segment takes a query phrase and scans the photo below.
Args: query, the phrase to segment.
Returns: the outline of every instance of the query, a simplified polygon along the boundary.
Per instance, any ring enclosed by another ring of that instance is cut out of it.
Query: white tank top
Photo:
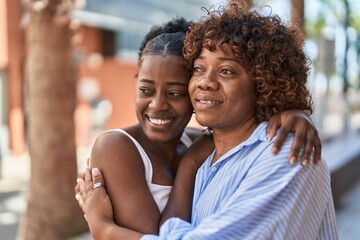
[[[137,148],[140,154],[144,164],[145,170],[145,178],[149,188],[158,207],[161,214],[164,209],[168,200],[169,195],[172,188],[172,186],[168,186],[156,184],[152,183],[153,171],[152,163],[151,162],[148,156],[145,151],[136,139],[135,140],[132,136],[122,129],[114,129],[128,136],[133,142]]]

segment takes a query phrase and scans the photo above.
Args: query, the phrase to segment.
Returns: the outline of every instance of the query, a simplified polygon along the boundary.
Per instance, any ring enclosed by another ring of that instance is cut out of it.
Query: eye
[[[231,70],[227,69],[223,68],[225,69],[221,69],[220,72],[222,74],[226,75],[233,74],[233,72]]]
[[[141,94],[146,95],[151,95],[152,94],[152,90],[148,88],[144,87],[140,87],[139,90],[141,93]]]
[[[168,94],[168,96],[175,98],[179,98],[183,97],[187,95],[187,93],[180,91],[170,91]]]
[[[193,70],[194,73],[199,72],[202,70],[199,66],[195,66],[194,65]]]

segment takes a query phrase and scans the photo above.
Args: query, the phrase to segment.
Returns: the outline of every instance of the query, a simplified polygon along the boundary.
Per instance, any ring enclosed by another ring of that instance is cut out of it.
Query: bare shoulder
[[[127,226],[131,229],[138,229],[142,232],[156,232],[160,214],[156,204],[149,189],[146,177],[145,167],[138,149],[129,137],[120,131],[107,131],[98,136],[94,144],[91,155],[91,167],[98,167],[102,172],[104,177],[106,189],[111,200],[114,211],[114,219],[117,224]],[[138,216],[142,216],[140,221]]]
[[[138,163],[142,163],[140,155],[135,145],[129,137],[123,133],[119,131],[115,130],[110,130],[112,131],[107,131],[99,135],[95,141],[92,150],[90,163],[92,167],[98,167],[101,169],[110,169],[108,168],[124,165],[128,166],[129,165],[141,168],[142,164],[136,164]]]
[[[116,130],[111,130],[101,133],[96,139],[93,148],[100,148],[104,150],[107,150],[107,148],[112,148],[115,146],[126,144],[128,148],[128,146],[133,144],[130,138],[122,132],[115,129]]]

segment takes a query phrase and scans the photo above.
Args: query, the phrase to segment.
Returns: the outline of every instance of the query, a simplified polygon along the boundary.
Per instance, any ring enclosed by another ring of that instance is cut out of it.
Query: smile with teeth
[[[152,118],[148,117],[149,121],[153,124],[158,125],[164,125],[168,124],[174,120],[172,119],[160,119]]]
[[[205,100],[197,100],[198,103],[208,105],[217,105],[222,103],[219,101]]]

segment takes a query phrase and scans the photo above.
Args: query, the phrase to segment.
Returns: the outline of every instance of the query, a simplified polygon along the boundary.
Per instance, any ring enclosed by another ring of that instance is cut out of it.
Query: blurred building
[[[90,144],[94,135],[99,131],[110,128],[125,126],[136,122],[134,110],[135,86],[135,78],[137,63],[138,49],[143,38],[152,26],[162,24],[176,17],[182,16],[188,20],[197,21],[205,14],[201,7],[209,9],[212,4],[210,0],[180,0],[174,1],[152,0],[87,0],[85,7],[74,11],[73,16],[74,22],[73,26],[76,31],[74,38],[74,57],[78,67],[78,106],[75,114],[77,137],[77,144]],[[21,154],[25,149],[25,132],[26,127],[24,85],[25,39],[26,29],[21,27],[23,12],[20,0],[0,1],[0,141],[0,153],[9,150],[15,154]]]
[[[145,33],[149,30],[151,26],[161,24],[180,16],[193,21],[197,21],[204,13],[201,8],[204,7],[208,9],[211,7],[211,1],[207,0],[179,0],[175,1],[153,0],[108,0],[104,1],[92,0],[87,0],[86,5],[83,9],[74,12],[74,18],[79,20],[84,25],[101,30],[102,37],[108,41],[108,45],[104,45],[103,53],[106,55],[114,55],[122,57],[136,57],[139,46]]]
[[[157,0],[153,1],[147,0],[124,1],[114,0],[101,1],[93,0],[87,0],[87,4],[83,9],[74,11],[73,18],[80,23],[75,53],[80,63],[80,85],[86,89],[88,84],[95,81],[98,85],[100,95],[88,100],[106,104],[98,105],[108,109],[99,109],[98,113],[94,115],[97,119],[97,129],[106,128],[122,127],[136,122],[134,99],[135,99],[135,78],[139,47],[145,35],[152,26],[162,24],[172,19],[180,16],[192,21],[198,21],[205,13],[201,7],[210,8],[212,4],[207,0],[197,0],[167,1]],[[85,134],[90,132],[85,127],[79,127],[78,136],[83,139],[78,139],[78,143],[86,143],[86,139],[93,141]],[[92,118],[83,117],[84,122],[77,126],[95,125],[87,120]],[[98,119],[105,116],[109,114],[109,119]],[[101,126],[101,121],[105,121],[105,125]],[[85,105],[81,109],[85,111]],[[96,135],[95,131],[92,135]]]

